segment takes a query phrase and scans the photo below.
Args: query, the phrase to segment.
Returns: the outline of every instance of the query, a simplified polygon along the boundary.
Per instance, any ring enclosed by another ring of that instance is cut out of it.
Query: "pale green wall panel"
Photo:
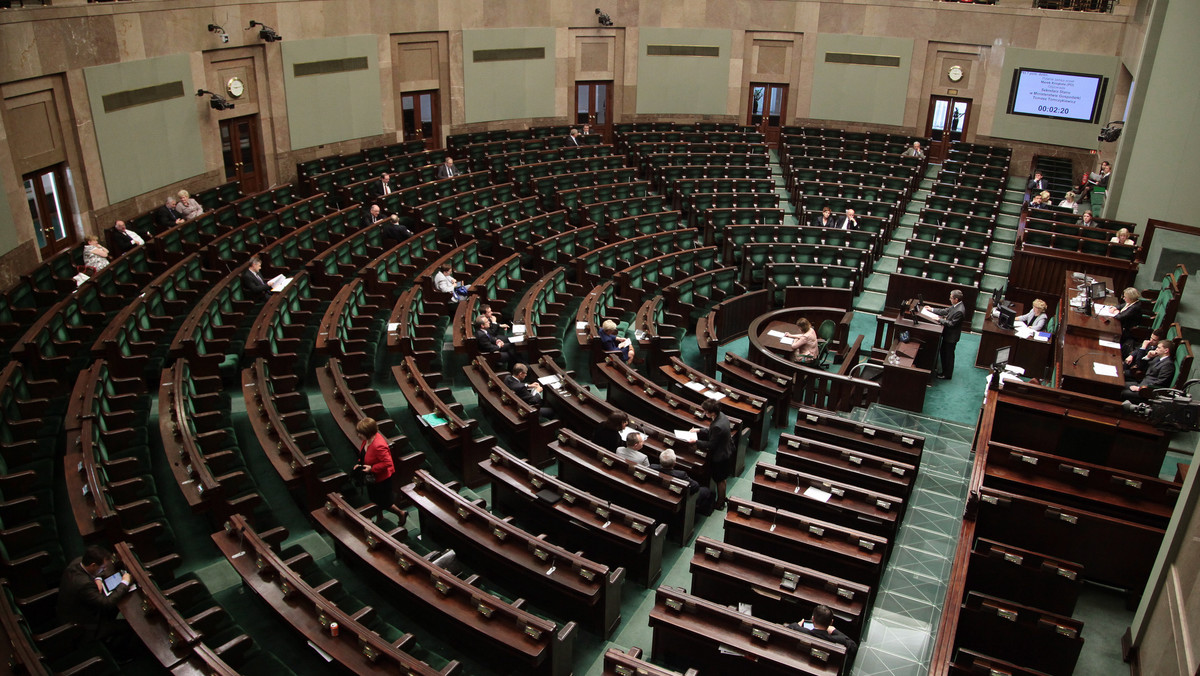
[[[636,113],[641,114],[674,114],[725,115],[728,111],[732,33],[728,30],[714,29],[687,29],[641,28],[639,32],[639,46]],[[719,48],[718,56],[647,56],[647,45],[677,45]]]
[[[556,31],[552,28],[515,28],[511,29],[463,30],[464,95],[466,123],[499,120],[544,117],[555,117],[556,59]],[[543,48],[543,58],[476,62],[475,52],[484,50],[526,49]]]
[[[817,37],[817,53],[814,65],[811,103],[808,117],[815,119],[893,125],[903,125],[914,41],[906,38],[874,37],[837,34],[822,34]],[[852,63],[827,63],[826,58],[828,53],[841,53],[899,58],[898,66],[867,65]]]
[[[380,75],[378,61],[379,37],[373,34],[324,39],[283,41],[281,46],[291,146],[296,149],[383,134]],[[294,64],[345,59],[364,56],[367,60],[367,69],[295,77]]]
[[[84,72],[109,203],[115,203],[204,172],[204,162],[200,124],[188,53],[87,68]],[[159,85],[178,81],[183,82],[183,96],[163,101],[138,105],[106,113],[102,97],[110,94]]]
[[[1098,130],[1109,120],[1108,113],[1115,95],[1116,78],[1120,62],[1119,58],[1085,54],[1064,53],[1008,47],[1005,51],[1004,65],[1001,70],[999,91],[995,104],[995,114],[991,130],[979,130],[983,134],[1001,138],[1082,148],[1096,148]],[[1007,114],[1013,76],[1017,68],[1037,69],[1098,75],[1110,78],[1101,106],[1101,120],[1100,124]]]
[[[1200,170],[1200,89],[1196,67],[1200,62],[1200,39],[1196,36],[1200,23],[1200,2],[1174,0],[1157,9],[1165,12],[1156,50],[1142,59],[1153,58],[1139,73],[1134,85],[1134,97],[1121,145],[1121,155],[1114,164],[1115,180],[1121,186],[1115,214],[1107,210],[1105,215],[1141,223],[1150,218],[1200,227],[1200,214],[1196,207],[1196,177]],[[1106,152],[1113,148],[1112,144],[1105,144]],[[1112,118],[1117,118],[1123,113],[1115,111]]]

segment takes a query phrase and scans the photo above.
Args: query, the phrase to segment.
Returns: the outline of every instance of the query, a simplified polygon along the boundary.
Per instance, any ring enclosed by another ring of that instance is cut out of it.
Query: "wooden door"
[[[266,182],[262,152],[258,115],[240,117],[220,120],[220,129],[223,159],[226,181],[239,180],[243,194],[252,194],[260,192],[266,188]]]
[[[612,121],[611,111],[612,81],[576,82],[574,125],[581,127],[586,124],[591,126],[590,134],[600,134],[606,143],[611,141]]]
[[[33,221],[38,246],[43,260],[72,247],[78,239],[71,217],[70,202],[68,194],[68,179],[69,171],[65,164],[59,164],[25,175],[23,179],[28,205]]]
[[[406,93],[401,95],[403,133],[405,140],[423,140],[428,151],[440,148],[440,123],[439,92],[435,90]]]
[[[944,161],[951,143],[963,140],[969,127],[971,108],[971,99],[935,95],[930,98],[929,112],[925,135],[932,141],[926,155],[930,163],[940,163]]]
[[[749,115],[748,123],[756,128],[765,135],[767,144],[778,145],[783,124],[786,119],[787,85],[783,84],[758,84],[752,83],[750,87]]]

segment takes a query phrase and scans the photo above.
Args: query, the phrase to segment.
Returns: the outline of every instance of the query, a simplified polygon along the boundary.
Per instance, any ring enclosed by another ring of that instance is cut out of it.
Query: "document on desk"
[[[769,330],[766,335],[777,338],[785,338],[785,333],[781,331],[775,330]]]
[[[919,314],[923,317],[931,321],[938,322],[940,321],[940,317],[924,306],[920,311]]]
[[[559,382],[560,380],[559,376],[555,375],[547,375],[549,376],[544,376],[537,379],[537,383],[538,382],[543,385],[552,385]]]
[[[388,332],[395,332],[399,328],[400,324],[396,322],[386,324]]]
[[[523,342],[525,335],[513,335],[508,339],[511,344],[518,344]]]
[[[705,384],[697,381],[690,381],[683,386],[694,391],[702,392],[708,389]]]
[[[821,502],[828,502],[833,495],[829,492],[824,491],[810,485],[803,493],[804,496]]]
[[[794,344],[794,339],[784,337],[786,338],[778,338],[780,345],[786,345],[790,346],[790,345]]]
[[[1095,314],[1102,317],[1113,317],[1117,315],[1118,311],[1116,307],[1097,303],[1093,303],[1093,309]]]
[[[1093,369],[1096,375],[1113,377],[1118,376],[1117,367],[1109,364],[1093,363]]]
[[[1122,345],[1118,342],[1101,339],[1098,342],[1099,346],[1107,348],[1120,349]]]
[[[725,398],[726,396],[724,393],[716,391],[705,391],[704,394],[707,398],[719,401]]]
[[[1013,328],[1018,338],[1024,339],[1031,338],[1035,332],[1029,327],[1020,323]]]
[[[587,330],[588,326],[588,322],[584,321],[576,321],[576,331],[582,331]]]
[[[515,335],[521,335],[525,334],[526,330],[526,326],[522,324],[514,324],[511,328],[511,333]]]

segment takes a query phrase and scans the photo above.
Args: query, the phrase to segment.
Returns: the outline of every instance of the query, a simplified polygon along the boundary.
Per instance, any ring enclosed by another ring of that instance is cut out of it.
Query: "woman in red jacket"
[[[402,524],[406,516],[394,505],[393,483],[392,478],[395,471],[392,456],[387,440],[379,433],[376,421],[371,418],[365,418],[356,425],[356,432],[362,441],[353,471],[365,477],[368,499],[378,507],[380,517],[385,509],[396,513]]]

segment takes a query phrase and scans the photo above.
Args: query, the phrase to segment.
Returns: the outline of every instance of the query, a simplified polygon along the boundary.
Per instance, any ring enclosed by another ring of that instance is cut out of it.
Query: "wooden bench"
[[[505,384],[501,373],[496,373],[490,362],[478,355],[473,361],[462,368],[478,397],[478,402],[482,410],[498,423],[509,430],[517,440],[516,447],[523,449],[530,462],[537,466],[545,466],[552,462],[548,447],[562,423],[555,419],[539,420],[540,407],[531,405],[516,396]]]
[[[493,437],[476,437],[478,421],[471,419],[464,419],[461,404],[447,402],[442,398],[450,396],[448,388],[435,388],[434,384],[440,379],[441,374],[424,372],[417,363],[412,355],[405,357],[403,362],[392,369],[395,378],[409,405],[409,409],[429,435],[438,451],[456,464],[468,486],[477,487],[486,481],[478,467],[478,463],[483,460],[494,441]]]
[[[851,482],[842,482],[784,467],[760,462],[756,465],[753,479],[752,494],[754,501],[788,510],[801,515],[810,515],[845,527],[875,534],[889,539],[895,536],[905,507],[903,498],[862,488]]]

